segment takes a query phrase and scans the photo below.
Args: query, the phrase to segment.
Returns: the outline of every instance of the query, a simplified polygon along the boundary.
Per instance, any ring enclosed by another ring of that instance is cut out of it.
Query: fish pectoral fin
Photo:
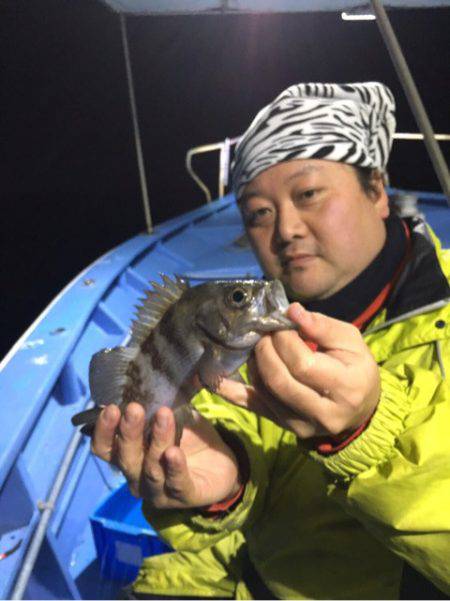
[[[188,404],[184,404],[174,409],[175,427],[175,445],[179,447],[184,427],[187,425],[193,425],[195,421],[195,416],[197,412]]]
[[[237,369],[248,359],[249,353],[248,349],[233,350],[215,345],[208,345],[197,365],[197,373],[202,386],[213,392],[217,391],[221,383],[224,378],[230,378],[243,383],[243,381]]]
[[[197,365],[197,373],[202,386],[212,392],[216,392],[223,378],[223,363],[225,358],[223,350],[216,346],[210,345],[206,347],[204,352]]]

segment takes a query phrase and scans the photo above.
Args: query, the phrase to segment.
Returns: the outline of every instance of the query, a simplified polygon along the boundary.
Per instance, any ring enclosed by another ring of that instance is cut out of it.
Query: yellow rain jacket
[[[250,464],[250,476],[242,499],[232,511],[215,519],[197,510],[159,511],[144,503],[145,516],[176,552],[145,559],[133,588],[135,592],[156,595],[251,599],[252,595],[245,582],[249,556],[261,580],[274,597],[304,599],[396,599],[398,595],[405,561],[446,594],[450,594],[450,300],[447,296],[388,321],[385,309],[366,330],[364,338],[380,367],[382,391],[378,407],[367,429],[344,449],[330,456],[304,451],[293,433],[204,391],[195,396],[194,405],[198,410],[244,448]],[[450,251],[443,251],[434,236],[435,249],[429,244],[428,256],[442,279],[450,280]],[[433,284],[426,282],[425,298]]]

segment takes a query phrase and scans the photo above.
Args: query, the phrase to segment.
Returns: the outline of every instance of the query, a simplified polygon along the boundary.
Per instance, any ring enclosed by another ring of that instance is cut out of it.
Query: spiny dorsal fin
[[[140,299],[142,304],[136,306],[137,310],[137,314],[135,319],[132,324],[131,336],[129,346],[135,346],[139,345],[144,341],[166,312],[183,294],[189,287],[187,283],[181,278],[176,276],[175,280],[171,280],[167,275],[161,274],[163,285],[154,282],[150,282],[153,287],[153,290],[146,291],[146,298]]]

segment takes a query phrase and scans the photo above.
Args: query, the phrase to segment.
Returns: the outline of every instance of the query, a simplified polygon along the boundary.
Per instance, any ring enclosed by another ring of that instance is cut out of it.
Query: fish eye
[[[246,290],[240,287],[235,287],[231,292],[229,298],[232,305],[236,307],[243,307],[248,301],[248,294]]]

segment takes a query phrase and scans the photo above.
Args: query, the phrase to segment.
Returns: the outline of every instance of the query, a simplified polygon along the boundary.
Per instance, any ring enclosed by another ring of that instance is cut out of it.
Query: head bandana
[[[283,161],[311,158],[338,161],[363,167],[376,168],[383,172],[386,166],[395,129],[395,102],[392,94],[386,86],[377,82],[349,84],[297,84],[286,89],[272,102],[259,112],[237,146],[232,167],[233,189],[239,199],[246,184],[262,171]]]

